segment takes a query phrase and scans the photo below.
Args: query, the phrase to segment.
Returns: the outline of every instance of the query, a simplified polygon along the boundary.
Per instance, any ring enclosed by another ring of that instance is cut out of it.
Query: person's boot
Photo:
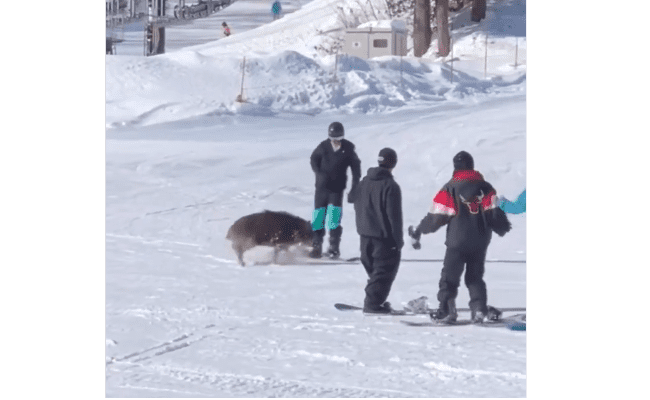
[[[476,311],[472,310],[471,313],[471,321],[476,324],[481,324],[485,321],[486,317],[486,316],[483,312],[479,311]]]
[[[501,318],[502,312],[498,309],[497,308],[492,306],[488,306],[488,311],[486,316],[488,321],[497,321]]]
[[[330,231],[329,240],[329,246],[327,252],[328,257],[334,259],[338,259],[340,256],[340,252],[339,247],[341,239],[342,232],[342,228],[343,227],[339,226],[335,229]]]
[[[439,307],[435,313],[431,313],[430,317],[434,322],[439,323],[452,323],[456,322],[458,315],[455,303],[455,299],[449,299],[446,304],[440,303]]]
[[[494,321],[498,320],[500,315],[500,311],[494,308],[492,313],[490,313],[490,307],[486,306],[486,308],[482,310],[480,309],[471,311],[471,319],[473,323],[480,324],[490,320]]]
[[[364,314],[369,315],[377,314],[380,315],[392,314],[394,311],[391,306],[391,304],[387,301],[382,304],[383,305],[375,306],[364,305],[363,312]]]
[[[322,253],[323,237],[325,232],[323,228],[322,230],[316,231],[313,232],[312,249],[309,254],[309,258],[322,258]]]

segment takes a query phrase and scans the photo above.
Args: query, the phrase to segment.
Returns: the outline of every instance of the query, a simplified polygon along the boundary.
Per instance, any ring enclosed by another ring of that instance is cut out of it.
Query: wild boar
[[[280,251],[286,251],[290,246],[298,244],[306,244],[311,245],[312,235],[312,228],[309,222],[301,218],[288,213],[264,210],[266,211],[245,216],[237,220],[229,229],[226,238],[232,242],[232,246],[236,253],[240,264],[244,267],[243,253],[257,246],[267,246],[274,247],[274,263],[277,262],[277,256]]]

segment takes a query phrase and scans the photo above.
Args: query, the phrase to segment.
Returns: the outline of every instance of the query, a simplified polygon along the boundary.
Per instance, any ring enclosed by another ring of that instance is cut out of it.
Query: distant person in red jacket
[[[223,22],[222,25],[224,29],[224,35],[227,37],[231,35],[231,31],[226,22]]]

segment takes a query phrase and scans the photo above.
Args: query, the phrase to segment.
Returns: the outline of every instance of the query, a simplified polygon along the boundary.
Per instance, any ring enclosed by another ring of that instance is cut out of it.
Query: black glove
[[[421,233],[416,229],[412,226],[409,226],[408,231],[408,233],[411,238],[411,243],[414,249],[419,250],[421,247],[420,241]]]

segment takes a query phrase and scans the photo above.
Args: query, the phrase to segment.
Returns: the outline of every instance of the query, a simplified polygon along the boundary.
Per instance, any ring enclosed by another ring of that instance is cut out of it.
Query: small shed
[[[350,55],[366,59],[374,57],[390,55],[398,55],[405,56],[407,53],[407,33],[406,22],[399,20],[384,20],[380,21],[371,21],[358,26],[357,28],[351,28],[346,30],[344,41],[343,52]]]

